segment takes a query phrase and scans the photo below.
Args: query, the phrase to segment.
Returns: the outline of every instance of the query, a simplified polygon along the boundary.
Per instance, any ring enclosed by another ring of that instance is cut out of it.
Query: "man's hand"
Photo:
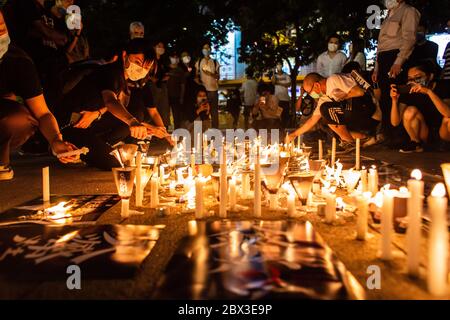
[[[208,115],[210,111],[210,107],[209,103],[205,103],[201,104],[199,108],[197,110],[197,114],[198,116],[201,112],[206,111]]]
[[[414,83],[412,89],[411,87],[410,93],[418,93],[427,95],[429,94],[431,90],[429,88],[425,87],[420,84]]]
[[[77,150],[77,149],[73,144],[60,140],[56,140],[51,144],[51,148],[54,154],[56,154],[56,155],[72,151]],[[59,161],[64,164],[69,163],[77,162],[79,160],[79,156],[71,156],[73,157],[68,157],[60,158]]]
[[[138,121],[136,119],[129,124],[130,132],[131,137],[141,140],[145,139],[148,135],[147,132],[147,128]]]
[[[378,82],[378,71],[375,69],[372,74],[372,78],[371,76],[373,82],[376,83]]]
[[[165,137],[170,136],[167,131],[165,127],[159,127],[153,126],[149,124],[145,123],[142,124],[144,125],[147,130],[147,134],[150,135],[155,136],[160,139],[167,138]]]
[[[74,125],[74,128],[85,129],[89,128],[93,122],[99,118],[99,111],[83,111],[79,113],[82,115],[82,116],[80,120]]]
[[[397,87],[395,84],[392,84],[391,87],[390,95],[393,101],[398,102],[400,95],[398,92]]]
[[[401,72],[402,70],[402,66],[398,64],[394,64],[391,68],[389,72],[389,76],[392,78],[396,78]]]

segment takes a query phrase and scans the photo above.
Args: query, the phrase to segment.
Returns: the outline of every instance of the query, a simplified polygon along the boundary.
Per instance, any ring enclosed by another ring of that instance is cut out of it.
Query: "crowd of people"
[[[43,147],[56,155],[84,147],[91,150],[83,159],[87,164],[106,170],[121,165],[110,153],[119,142],[135,142],[153,137],[152,144],[158,144],[164,148],[174,145],[168,128],[193,130],[194,121],[201,121],[204,129],[219,128],[219,92],[220,64],[212,55],[211,43],[205,43],[201,48],[200,59],[193,59],[195,53],[167,48],[163,39],[150,43],[146,38],[144,25],[137,20],[129,25],[129,38],[124,46],[105,59],[92,59],[82,20],[75,28],[69,28],[67,9],[74,4],[75,0],[56,0],[52,7],[47,7],[44,0],[17,0],[8,2],[0,13],[0,180],[11,180],[14,174],[10,161],[11,150],[20,148],[23,154]],[[425,39],[426,26],[420,23],[420,13],[402,0],[389,0],[385,3],[390,12],[382,25],[378,42],[377,63],[371,75],[367,72],[363,38],[351,42],[349,58],[341,51],[342,41],[336,33],[328,38],[327,49],[316,61],[316,72],[307,75],[303,81],[300,98],[296,105],[299,111],[308,99],[313,106],[312,114],[304,124],[288,136],[287,141],[318,128],[341,139],[340,149],[345,152],[353,149],[357,138],[361,139],[366,146],[386,140],[393,146],[403,129],[406,137],[397,147],[403,152],[420,152],[432,141],[450,141],[450,45],[446,51],[447,66],[441,71],[437,63],[437,45]],[[271,84],[258,81],[249,69],[241,88],[229,89],[227,107],[233,118],[233,127],[237,128],[241,109],[243,109],[245,128],[265,129],[288,128],[293,118],[289,91],[292,81],[279,61],[273,74]],[[62,157],[64,163],[78,161],[77,157]]]

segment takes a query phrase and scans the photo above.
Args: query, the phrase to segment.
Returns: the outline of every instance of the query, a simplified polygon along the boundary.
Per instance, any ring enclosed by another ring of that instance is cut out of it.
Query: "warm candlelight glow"
[[[413,170],[411,174],[411,178],[417,180],[422,180],[422,172],[420,170],[416,169],[414,170]]]
[[[432,197],[441,197],[439,198],[445,197],[446,193],[445,186],[443,183],[438,183],[433,189],[433,190],[431,194]]]

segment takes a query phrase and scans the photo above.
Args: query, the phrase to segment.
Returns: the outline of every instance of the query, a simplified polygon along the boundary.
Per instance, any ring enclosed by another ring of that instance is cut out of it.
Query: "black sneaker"
[[[336,154],[344,154],[349,153],[355,150],[356,149],[356,145],[355,142],[349,142],[343,141],[337,146],[336,150]]]
[[[420,153],[424,151],[422,144],[417,142],[411,141],[409,141],[409,142],[402,146],[399,151],[401,153]]]

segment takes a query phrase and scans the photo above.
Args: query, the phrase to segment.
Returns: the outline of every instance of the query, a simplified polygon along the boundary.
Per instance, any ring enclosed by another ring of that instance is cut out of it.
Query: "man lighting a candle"
[[[10,43],[8,30],[1,12],[0,13],[0,180],[13,180],[14,172],[10,165],[10,152],[24,144],[35,132],[38,127],[48,142],[53,153],[57,155],[75,150],[76,146],[64,141],[57,122],[47,106],[39,78],[31,58],[23,51]],[[66,157],[58,159],[63,163],[67,163],[75,161],[77,157]],[[23,104],[17,101],[18,96],[23,100]]]
[[[322,118],[332,131],[338,135],[341,140],[340,148],[342,152],[349,152],[355,149],[355,139],[360,138],[363,146],[367,146],[377,141],[374,137],[376,128],[378,121],[374,119],[377,109],[376,105],[369,94],[357,84],[351,75],[347,74],[332,75],[327,79],[316,73],[310,73],[304,79],[302,91],[310,96],[317,101],[317,106],[314,111],[312,116],[306,121],[304,125],[292,133],[287,138],[287,143],[313,129],[314,127]]]

